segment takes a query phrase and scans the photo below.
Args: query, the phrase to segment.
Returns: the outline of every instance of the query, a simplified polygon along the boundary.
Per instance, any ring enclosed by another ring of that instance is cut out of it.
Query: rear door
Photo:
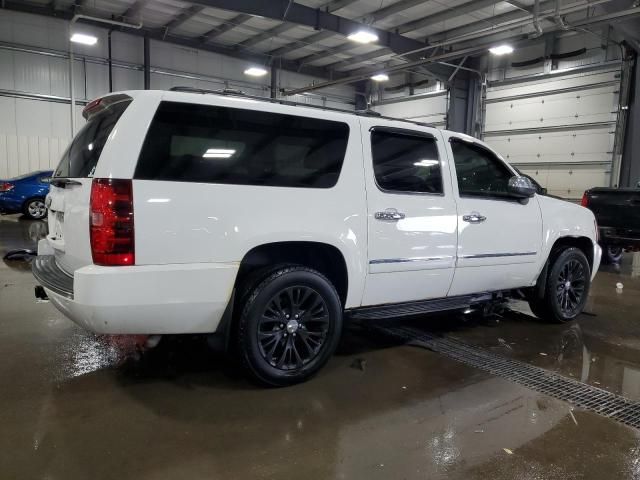
[[[362,305],[372,305],[445,297],[453,277],[457,237],[456,208],[441,133],[435,129],[414,130],[377,125],[375,121],[363,118],[361,122],[364,153],[368,210],[368,248],[369,268]]]
[[[92,263],[89,232],[89,207],[92,178],[104,147],[116,124],[132,100],[128,95],[112,95],[90,105],[86,113],[88,120],[78,133],[64,152],[57,168],[54,172],[46,202],[49,210],[48,220],[49,226],[48,242],[53,247],[58,265],[71,275],[78,268]]]

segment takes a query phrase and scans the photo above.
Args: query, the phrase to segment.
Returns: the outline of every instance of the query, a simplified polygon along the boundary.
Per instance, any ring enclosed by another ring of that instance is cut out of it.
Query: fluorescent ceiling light
[[[489,51],[493,54],[498,56],[512,53],[515,49],[513,47],[509,45],[504,44],[502,45],[496,46],[489,49]]]
[[[371,79],[378,82],[384,82],[389,80],[389,76],[386,74],[382,73],[371,76]]]
[[[414,166],[425,166],[425,167],[437,165],[439,162],[438,160],[430,159],[424,159],[414,163]]]
[[[374,33],[370,31],[364,30],[359,30],[351,34],[347,37],[348,39],[359,43],[366,44],[378,41],[378,36]]]
[[[249,67],[251,68],[247,68],[244,72],[244,74],[257,77],[266,75],[268,73],[267,70],[261,67]]]
[[[203,154],[203,158],[229,158],[235,154],[236,150],[234,149],[224,149],[210,148]]]
[[[83,34],[79,33],[75,33],[71,36],[70,40],[75,43],[78,43],[91,46],[96,44],[98,39],[95,36],[91,35]]]

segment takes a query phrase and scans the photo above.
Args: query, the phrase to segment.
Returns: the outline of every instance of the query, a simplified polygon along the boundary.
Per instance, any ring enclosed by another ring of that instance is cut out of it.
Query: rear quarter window
[[[276,113],[174,102],[162,102],[151,124],[142,149],[135,174],[135,179],[286,187],[331,188],[337,183],[344,159],[349,135],[347,123]]]

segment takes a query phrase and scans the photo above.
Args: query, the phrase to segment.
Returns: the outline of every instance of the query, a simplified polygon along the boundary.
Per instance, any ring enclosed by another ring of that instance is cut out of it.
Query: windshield
[[[99,113],[91,117],[75,137],[65,151],[55,172],[53,177],[66,177],[75,178],[92,177],[99,159],[100,155],[108,137],[117,122],[132,100],[128,100],[112,104]]]

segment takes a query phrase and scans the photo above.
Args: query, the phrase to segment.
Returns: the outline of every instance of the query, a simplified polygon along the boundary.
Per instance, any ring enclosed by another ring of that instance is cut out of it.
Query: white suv
[[[410,122],[255,99],[235,94],[213,94],[202,91],[133,91],[109,95],[90,103],[83,112],[88,121],[65,152],[53,178],[49,197],[49,236],[40,242],[32,270],[53,304],[73,321],[93,332],[109,334],[152,334],[221,333],[252,375],[270,385],[288,385],[305,379],[320,369],[337,346],[344,314],[367,320],[473,307],[517,290],[525,293],[536,315],[556,321],[572,320],[583,308],[601,256],[593,213],[583,207],[535,193],[535,187],[482,142],[464,135]]]

